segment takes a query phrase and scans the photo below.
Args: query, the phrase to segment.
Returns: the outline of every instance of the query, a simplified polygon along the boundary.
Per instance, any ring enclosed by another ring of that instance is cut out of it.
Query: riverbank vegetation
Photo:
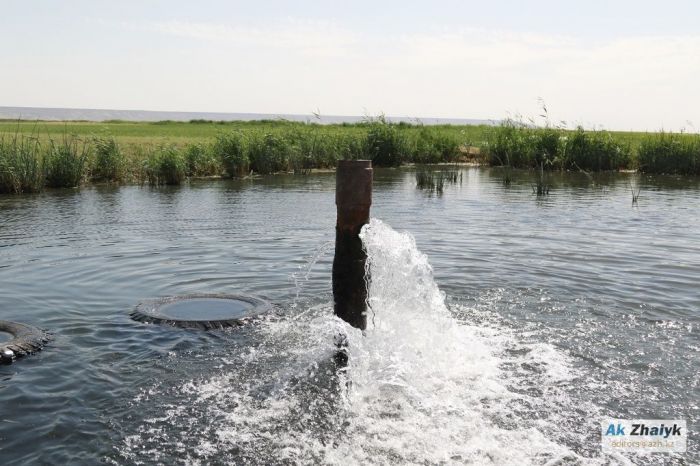
[[[371,159],[375,166],[396,167],[406,163],[429,164],[468,162],[537,170],[596,171],[635,169],[648,173],[700,175],[700,136],[677,133],[630,133],[542,127],[507,120],[496,126],[425,126],[418,124],[392,123],[381,117],[353,124],[324,125],[284,121],[228,122],[201,121],[140,123],[115,121],[98,123],[82,122],[0,122],[0,193],[37,192],[46,187],[75,187],[87,182],[179,184],[189,177],[241,177],[282,172],[307,173],[313,169],[333,168],[338,159]]]
[[[415,175],[417,188],[430,194],[442,195],[446,186],[456,184],[462,182],[462,173],[457,165],[417,165]]]

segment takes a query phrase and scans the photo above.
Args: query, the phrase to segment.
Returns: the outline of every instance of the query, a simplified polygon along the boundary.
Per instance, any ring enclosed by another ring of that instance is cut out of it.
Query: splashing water
[[[571,455],[568,449],[555,444],[534,428],[502,428],[497,425],[498,412],[519,396],[507,389],[501,366],[504,361],[500,356],[508,346],[508,334],[491,328],[471,326],[455,320],[445,304],[445,297],[436,284],[427,257],[418,251],[414,239],[409,234],[396,232],[379,220],[373,220],[360,234],[368,253],[370,274],[369,302],[373,319],[364,337],[355,332],[351,341],[348,376],[352,384],[347,394],[352,442],[338,449],[337,461],[346,455],[358,462],[398,462],[427,463],[454,462],[506,464],[523,464]],[[569,377],[567,370],[560,367],[558,375],[552,372],[548,376]]]
[[[295,297],[290,307],[295,308],[297,307],[303,287],[308,281],[314,266],[324,255],[334,247],[335,243],[333,242],[326,242],[316,249],[309,259],[306,261],[305,265],[299,267],[299,270],[291,275],[291,278],[295,287]]]
[[[218,357],[217,374],[190,375],[200,362],[172,354],[169,359],[173,376],[138,394],[129,409],[145,417],[118,447],[118,460],[191,464],[226,463],[264,464],[289,463],[360,464],[603,464],[603,458],[581,457],[570,448],[587,441],[596,442],[598,438],[584,439],[573,428],[584,414],[592,418],[597,409],[571,397],[576,374],[566,357],[549,344],[525,339],[484,310],[461,307],[449,308],[433,277],[431,266],[409,234],[397,232],[375,218],[360,234],[368,254],[370,315],[368,329],[363,333],[334,318],[330,302],[295,310],[247,328],[246,344],[235,344],[205,358]],[[349,365],[339,373],[333,363],[334,338],[341,331],[348,336]],[[626,464],[624,458],[607,459],[607,464]],[[190,376],[185,384],[177,378]]]

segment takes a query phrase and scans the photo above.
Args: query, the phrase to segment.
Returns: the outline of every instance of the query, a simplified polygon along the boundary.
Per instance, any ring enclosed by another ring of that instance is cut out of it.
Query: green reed
[[[109,136],[107,137],[97,137],[93,139],[94,151],[94,155],[93,164],[91,172],[92,179],[96,181],[120,182],[125,178],[126,160],[122,153],[119,145],[115,138]]]
[[[202,177],[219,176],[224,172],[223,163],[223,157],[217,156],[213,146],[202,143],[196,143],[188,145],[184,150],[184,153],[187,165],[187,176],[194,177]]]
[[[629,144],[613,137],[611,133],[603,131],[586,131],[579,127],[574,131],[552,127],[535,127],[511,120],[507,120],[491,130],[486,147],[490,164],[495,165],[520,168],[537,168],[565,170],[583,170],[599,171],[625,169],[633,166],[632,152]]]
[[[662,132],[646,137],[641,143],[638,152],[638,158],[639,170],[645,173],[664,174],[700,175],[700,136],[675,133]]]
[[[170,145],[168,146],[159,146],[152,150],[144,162],[145,175],[150,185],[179,185],[186,179],[187,173],[187,161],[181,150],[174,146]]]
[[[446,186],[462,182],[462,174],[457,166],[452,166],[436,168],[423,165],[417,167],[415,175],[417,188],[432,194],[442,195]]]
[[[63,138],[58,141],[51,139],[44,157],[44,163],[46,179],[46,186],[53,188],[66,188],[79,187],[86,176],[92,148],[88,141],[84,141],[74,135],[64,134]]]
[[[243,133],[239,131],[233,131],[229,132],[220,132],[217,136],[210,150],[214,155],[219,157],[225,171],[229,177],[236,177],[245,175],[249,172],[250,161],[247,147]]]
[[[12,136],[0,136],[0,193],[11,193],[16,194],[37,192],[43,189],[45,181],[43,163],[43,153],[38,138],[16,133]]]

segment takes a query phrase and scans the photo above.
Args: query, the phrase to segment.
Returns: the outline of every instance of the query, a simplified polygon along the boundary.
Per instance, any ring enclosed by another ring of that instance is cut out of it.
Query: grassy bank
[[[633,169],[648,173],[694,175],[700,174],[700,136],[680,133],[620,133],[604,131],[587,131],[580,128],[573,130],[549,127],[536,128],[511,121],[506,121],[500,126],[489,131],[485,143],[481,146],[490,164],[518,168],[536,168],[544,170],[604,171],[608,170]]]
[[[151,184],[178,184],[190,177],[215,176],[234,177],[281,172],[306,173],[313,168],[333,168],[338,159],[371,159],[376,166],[399,166],[405,163],[427,163],[454,162],[465,156],[463,148],[470,144],[472,135],[483,133],[483,127],[426,127],[402,124],[394,125],[381,118],[359,124],[327,126],[279,121],[221,123],[196,121],[192,122],[133,123],[121,122],[89,123],[1,122],[0,130],[0,192],[34,192],[47,187],[74,187],[86,182],[147,182]]]
[[[207,176],[235,177],[280,172],[307,173],[311,168],[333,168],[338,159],[371,159],[375,166],[398,166],[405,163],[431,164],[470,161],[523,168],[596,171],[638,168],[649,173],[700,174],[700,140],[697,136],[663,133],[623,133],[531,127],[508,121],[499,126],[429,126],[389,123],[381,117],[356,124],[324,125],[283,121],[215,122],[208,121],[140,123],[132,122],[0,122],[0,193],[38,192],[46,187],[75,187],[87,182],[178,184],[190,177]]]

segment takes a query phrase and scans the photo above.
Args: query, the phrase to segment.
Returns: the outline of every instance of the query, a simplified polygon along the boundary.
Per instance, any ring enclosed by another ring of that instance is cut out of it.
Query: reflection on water
[[[223,320],[240,318],[245,316],[247,311],[252,307],[250,303],[233,299],[199,298],[192,298],[165,305],[159,308],[160,314],[173,319],[182,320]]]
[[[0,343],[3,343],[11,340],[13,337],[11,334],[0,331]]]
[[[335,334],[344,329],[331,315],[330,275],[335,216],[333,175],[277,176],[250,181],[201,181],[178,188],[118,187],[102,186],[28,196],[0,196],[0,319],[21,321],[52,330],[55,338],[46,350],[11,366],[0,367],[0,456],[9,463],[180,462],[342,462],[344,457],[359,462],[490,462],[523,464],[578,457],[601,463],[597,426],[601,416],[686,419],[691,430],[699,428],[699,381],[700,229],[698,180],[675,177],[644,177],[632,174],[550,175],[551,195],[533,196],[531,173],[514,171],[508,187],[500,170],[464,169],[462,184],[447,187],[441,197],[417,191],[411,170],[376,170],[373,217],[414,236],[418,248],[405,248],[389,229],[375,236],[375,252],[380,255],[403,251],[402,256],[383,258],[386,272],[404,273],[403,305],[396,306],[397,276],[387,276],[374,294],[375,325],[365,337],[352,340],[358,366],[350,367],[350,392],[328,365]],[[279,305],[281,312],[253,327],[217,332],[190,331],[131,322],[127,312],[143,299],[188,293],[236,293],[258,295]],[[419,249],[433,268],[430,278],[418,271]],[[700,461],[691,435],[687,462]],[[632,206],[631,185],[642,187],[638,203]],[[676,463],[678,458],[656,456],[653,461]],[[446,307],[440,311],[439,292],[445,293]]]

